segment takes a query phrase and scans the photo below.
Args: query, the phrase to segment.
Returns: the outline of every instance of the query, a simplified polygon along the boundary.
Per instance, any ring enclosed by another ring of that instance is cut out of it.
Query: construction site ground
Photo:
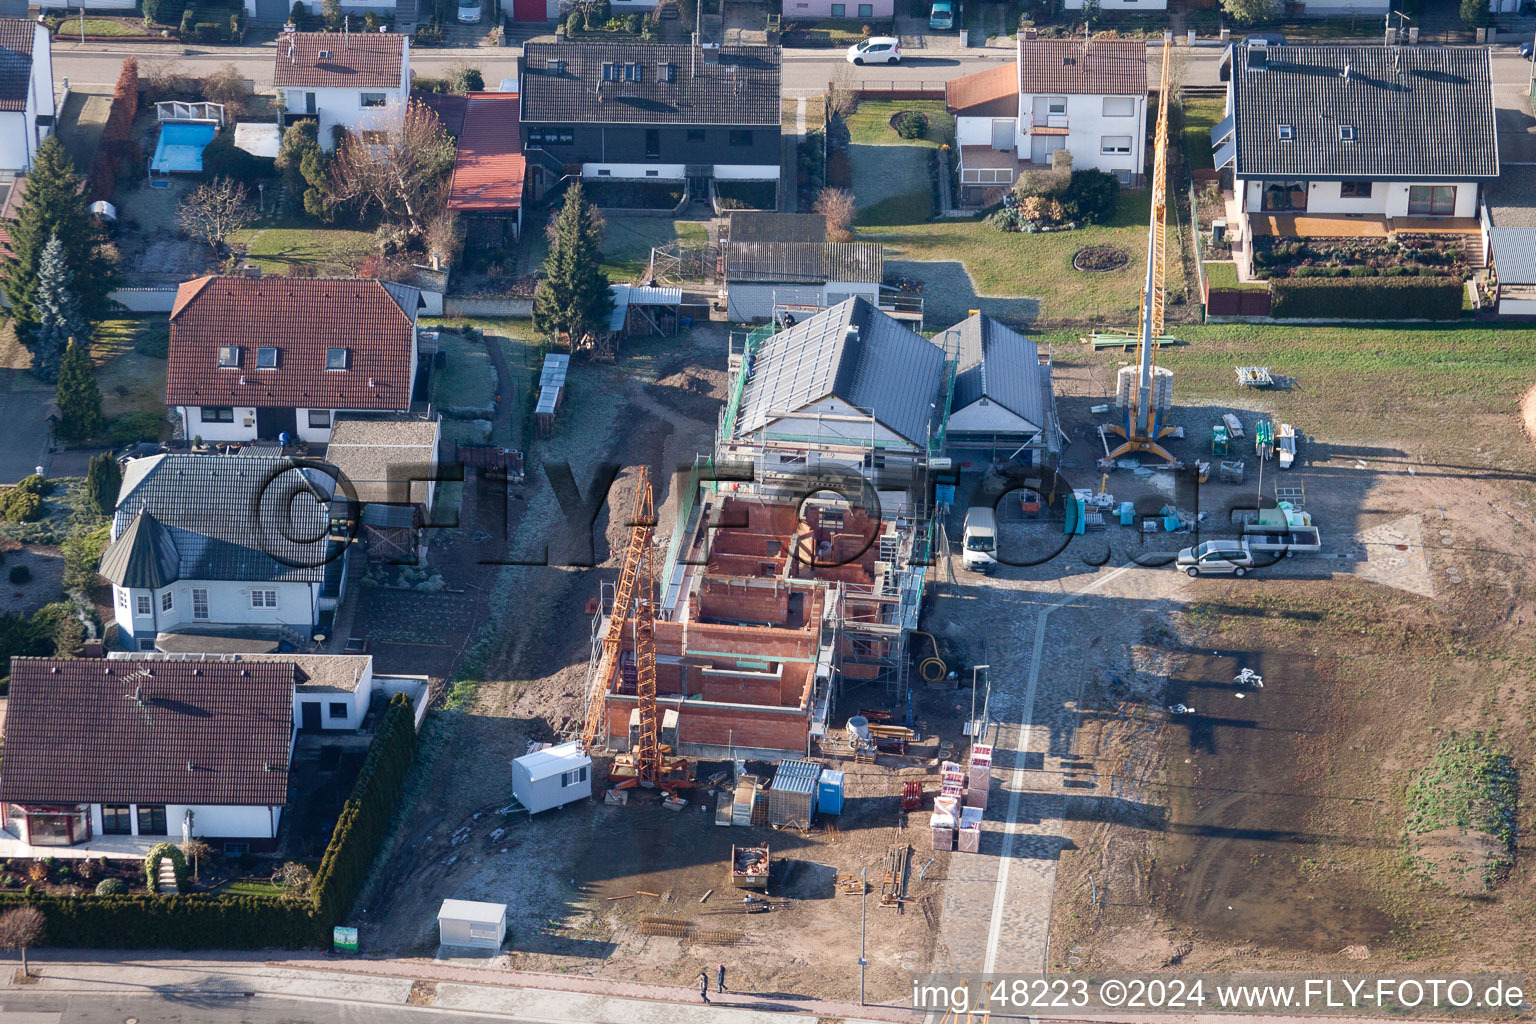
[[[924,619],[957,683],[913,690],[913,717],[952,750],[963,749],[972,665],[990,664],[995,771],[980,853],[931,853],[925,808],[903,823],[895,810],[902,781],[919,776],[933,792],[938,746],[873,766],[849,763],[849,807],[834,826],[808,832],[715,826],[712,798],[671,813],[644,799],[625,808],[581,803],[531,819],[510,815],[509,763],[532,740],[570,732],[582,710],[591,635],[589,602],[617,571],[635,463],[646,463],[658,484],[659,538],[671,536],[677,470],[708,449],[726,386],[723,334],[700,325],[689,336],[636,343],[616,366],[578,366],[554,437],[532,446],[529,481],[508,504],[509,549],[526,553],[548,540],[554,562],[567,554],[565,527],[542,467],[566,459],[584,496],[600,463],[623,466],[595,526],[597,568],[509,566],[482,571],[486,627],[463,640],[469,675],[430,723],[393,843],[376,870],[358,914],[364,953],[435,956],[435,912],[443,897],[505,900],[512,913],[507,954],[483,964],[683,985],[723,960],[737,989],[782,997],[856,998],[860,901],[836,890],[835,878],[879,869],[891,844],[911,844],[910,902],[898,913],[869,896],[867,997],[904,1003],[911,973],[934,969],[1011,971],[1329,965],[1528,963],[1530,937],[1515,925],[1536,894],[1523,861],[1487,901],[1443,897],[1403,872],[1397,855],[1408,774],[1450,729],[1492,728],[1522,767],[1530,764],[1531,689],[1517,673],[1530,654],[1520,628],[1531,612],[1525,561],[1536,498],[1513,396],[1487,396],[1487,414],[1459,417],[1475,453],[1458,464],[1367,416],[1325,438],[1304,433],[1299,461],[1281,482],[1300,485],[1323,536],[1324,552],[1280,561],[1243,580],[1188,579],[1164,562],[1196,537],[1112,526],[1068,541],[1058,520],[1027,521],[1004,482],[967,466]],[[1176,455],[1208,458],[1210,427],[1227,410],[1243,416],[1248,476],[1242,485],[1195,485],[1189,475],[1113,473],[1104,486],[1148,512],[1166,503],[1202,515],[1203,536],[1230,536],[1230,510],[1260,496],[1250,433],[1255,416],[1307,408],[1325,381],[1288,392],[1250,393],[1197,381],[1178,395]],[[1069,445],[1062,470],[1070,487],[1101,488],[1096,406],[1112,396],[1116,357],[1059,352],[1056,373]],[[731,843],[769,842],[777,859],[770,912],[745,917],[724,873]],[[957,550],[965,505],[997,500],[1005,567],[989,578],[963,572]],[[843,695],[833,724],[885,697],[879,687]],[[1230,680],[1244,666],[1262,673],[1267,686],[1238,695]],[[1263,497],[1273,501],[1274,462],[1264,466]]]

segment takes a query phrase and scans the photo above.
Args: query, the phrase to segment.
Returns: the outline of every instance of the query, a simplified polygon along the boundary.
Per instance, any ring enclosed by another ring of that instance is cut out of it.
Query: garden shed
[[[440,945],[496,951],[506,938],[507,904],[453,899],[444,899],[438,915]]]
[[[591,759],[584,751],[580,742],[572,741],[532,752],[511,762],[514,797],[532,814],[592,796]]]

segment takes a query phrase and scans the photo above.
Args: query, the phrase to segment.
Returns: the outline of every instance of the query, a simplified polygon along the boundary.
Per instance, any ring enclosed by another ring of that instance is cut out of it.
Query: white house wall
[[[780,165],[742,165],[714,164],[713,175],[717,180],[752,180],[757,181],[778,180],[780,173]]]
[[[1137,177],[1143,173],[1144,163],[1146,95],[1126,97],[1081,94],[1065,96],[1068,133],[1065,148],[1072,153],[1074,170],[1095,169],[1111,173],[1126,171]],[[1059,94],[1021,94],[1020,115],[1016,125],[1015,148],[1021,159],[1030,159],[1032,138],[1023,131],[1033,123],[1038,100]],[[1130,137],[1130,152],[1126,154],[1104,154],[1102,150],[1104,137]],[[1131,115],[1105,115],[1106,98],[1131,100]],[[990,119],[988,119],[988,138],[982,144],[990,144]]]
[[[225,805],[183,805],[165,804],[166,832],[165,837],[168,842],[179,843],[182,837],[182,823],[188,810],[193,812],[192,834],[199,837],[268,839],[275,838],[282,808],[278,807]],[[90,806],[93,836],[103,836],[102,804],[97,803]],[[129,804],[132,835],[138,836],[138,804]]]
[[[333,126],[341,125],[352,131],[388,130],[395,126],[402,114],[407,92],[403,87],[365,89],[324,87],[316,88],[284,87],[288,114],[308,116],[307,94],[313,93],[316,99],[314,116],[318,118],[318,141],[327,151],[333,147]],[[361,96],[365,93],[384,93],[386,105],[379,107],[362,107]]]
[[[254,441],[258,436],[257,407],[233,406],[233,422],[205,422],[202,418],[202,406],[177,406],[177,412],[183,423],[187,439],[199,438],[211,442]],[[337,417],[353,412],[370,412],[363,410],[328,409],[330,416],[329,425],[325,427],[310,427],[309,422],[310,408],[296,408],[296,432],[299,439],[311,443],[328,443]],[[409,378],[415,380],[415,358]]]
[[[303,707],[307,704],[318,705],[321,728],[325,730],[355,730],[361,726],[369,704],[372,688],[370,669],[353,692],[310,691],[301,686],[295,688],[293,706],[294,722],[301,727],[304,723]],[[332,704],[346,707],[345,715],[334,718],[330,713]]]
[[[27,111],[0,112],[0,171],[19,173],[29,169],[35,145],[29,127],[33,123]]]
[[[1478,185],[1474,182],[1441,181],[1435,182],[1373,182],[1372,195],[1366,199],[1344,198],[1340,196],[1340,183],[1336,181],[1313,181],[1307,183],[1307,209],[1303,211],[1267,211],[1276,214],[1296,213],[1315,214],[1364,214],[1397,218],[1412,216],[1408,211],[1410,188],[1417,185],[1455,186],[1457,190],[1455,209],[1449,216],[1471,219],[1477,216]],[[1245,182],[1246,211],[1255,214],[1263,213],[1262,195],[1265,182],[1297,179],[1250,179]]]
[[[674,181],[685,179],[686,165],[653,164],[597,163],[583,163],[581,175],[585,178],[609,178],[625,180],[646,180],[650,179]]]
[[[37,24],[34,28],[31,68],[24,110],[0,113],[0,171],[19,173],[29,169],[40,144],[53,130],[48,127],[37,127],[38,117],[50,118],[56,123],[56,108],[51,59],[51,34],[45,25]],[[130,2],[122,6],[132,8],[134,4]]]
[[[295,582],[254,583],[231,581],[181,581],[160,590],[135,589],[113,586],[115,619],[120,629],[138,638],[153,638],[156,632],[188,625],[285,625],[306,631],[316,620],[319,583]],[[209,602],[208,619],[193,619],[192,589],[207,589]],[[252,608],[249,602],[252,589],[277,591],[277,607]],[[137,615],[137,598],[142,595],[150,596],[151,615]],[[172,594],[173,606],[170,611],[161,611],[161,600],[166,591]]]
[[[951,413],[948,422],[948,435],[952,438],[956,433],[1037,433],[1040,428],[995,402],[984,398]]]
[[[1167,10],[1167,0],[1100,0],[1101,9],[1105,11],[1148,12]],[[1064,0],[1064,9],[1075,10],[1081,10],[1084,5],[1083,0]],[[1307,9],[1311,10],[1313,4],[1309,3]]]

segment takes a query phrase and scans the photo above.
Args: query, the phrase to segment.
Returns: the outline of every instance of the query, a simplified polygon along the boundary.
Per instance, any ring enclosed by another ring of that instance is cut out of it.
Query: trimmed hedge
[[[387,832],[415,753],[414,709],[408,697],[400,693],[391,700],[353,790],[339,817],[308,898],[192,894],[156,896],[57,896],[17,893],[0,893],[0,911],[29,904],[43,911],[48,920],[44,944],[65,947],[138,948],[298,948],[330,945],[332,928],[348,916]]]
[[[1464,286],[1455,278],[1417,278],[1326,278],[1278,279],[1271,282],[1273,302],[1271,313],[1274,318],[1384,320],[1417,319],[1452,320],[1461,317]]]
[[[187,887],[187,868],[185,858],[180,848],[167,842],[157,844],[149,850],[144,863],[147,888],[153,893],[160,893],[159,871],[162,860],[168,857],[172,862],[175,880],[175,886],[178,893],[185,892]]]
[[[87,202],[111,200],[115,191],[117,175],[124,159],[138,160],[138,148],[130,139],[131,128],[138,109],[140,88],[137,59],[130,57],[123,62],[97,151],[87,175],[85,189]]]

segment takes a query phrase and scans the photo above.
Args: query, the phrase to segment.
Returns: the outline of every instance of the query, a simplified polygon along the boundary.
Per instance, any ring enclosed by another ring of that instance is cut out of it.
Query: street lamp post
[[[990,664],[973,665],[973,682],[970,719],[971,727],[971,738],[973,743],[978,741],[979,733],[976,717],[976,707],[977,673],[983,669],[990,671]]]
[[[867,919],[867,866],[861,870],[861,944],[859,961],[860,971],[860,997],[859,1002],[861,1006],[865,1005],[865,972],[867,965],[865,942]]]

